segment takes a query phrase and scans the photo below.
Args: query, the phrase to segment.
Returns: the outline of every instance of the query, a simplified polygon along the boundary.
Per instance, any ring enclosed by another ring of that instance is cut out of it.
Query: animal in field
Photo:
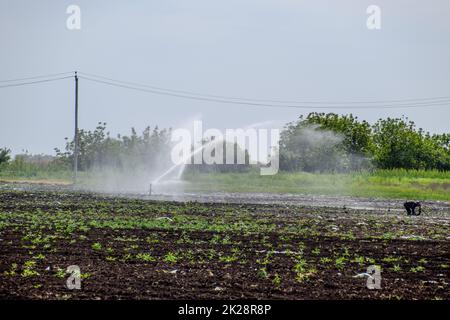
[[[408,216],[413,215],[417,215],[417,216],[421,214],[421,204],[420,202],[408,201],[404,203],[404,206],[407,212],[407,214]],[[416,212],[416,210],[418,207],[418,212]]]

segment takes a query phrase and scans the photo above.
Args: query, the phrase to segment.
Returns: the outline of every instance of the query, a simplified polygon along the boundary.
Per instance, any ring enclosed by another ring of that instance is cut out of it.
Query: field
[[[43,188],[14,188],[10,185],[0,189],[0,299],[217,299],[248,298],[293,299],[449,299],[450,263],[450,205],[445,202],[427,202],[423,216],[408,217],[402,212],[400,202],[395,202],[392,210],[382,203],[375,209],[354,209],[343,206],[321,206],[299,205],[294,202],[252,203],[252,197],[234,202],[176,202],[76,192],[67,187]],[[366,279],[355,276],[366,271],[369,265],[381,266],[381,290],[369,290],[366,286]],[[77,264],[81,271],[81,290],[69,290],[66,286],[66,267]]]
[[[281,172],[272,176],[260,176],[258,170],[253,170],[249,172],[235,173],[186,173],[183,181],[188,182],[185,187],[185,192],[203,193],[218,192],[259,193],[280,193],[327,195],[399,199],[436,200],[450,201],[450,172],[433,170],[410,170],[397,169],[393,170],[377,170],[373,172],[359,172],[326,174],[298,172]],[[51,167],[28,164],[19,167],[11,165],[0,170],[0,182],[26,182],[60,184],[71,184],[72,172],[65,170],[57,170]],[[98,181],[104,180],[108,173],[99,173],[79,172],[79,184],[88,189]]]
[[[272,176],[260,176],[258,171],[243,173],[227,173],[205,174],[193,173],[185,175],[185,179],[193,184],[189,187],[189,191],[200,192],[207,192],[211,190],[230,192],[257,192],[330,195],[396,199],[439,200],[450,201],[450,172],[443,172],[432,170],[410,170],[397,169],[393,170],[377,170],[373,172],[363,172],[324,174],[299,172],[281,172]]]

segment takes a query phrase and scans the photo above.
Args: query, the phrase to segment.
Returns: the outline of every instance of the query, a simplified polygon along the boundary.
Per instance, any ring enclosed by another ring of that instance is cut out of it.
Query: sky
[[[450,2],[446,0],[327,0],[88,0],[0,0],[0,81],[76,70],[121,80],[216,95],[265,99],[328,101],[362,101],[408,99],[450,96]],[[127,134],[133,126],[140,132],[147,126],[182,128],[195,119],[202,120],[204,128],[244,128],[256,123],[264,123],[271,127],[278,127],[316,109],[268,108],[189,100],[112,87],[79,79],[79,126],[84,129],[94,129],[98,121],[105,122],[112,134]],[[28,86],[0,88],[0,147],[12,148],[14,154],[24,152],[53,154],[53,148],[64,146],[64,138],[74,136],[74,78]],[[320,111],[355,115],[372,123],[381,118],[406,116],[427,131],[434,133],[450,132],[450,105],[405,109],[325,109]],[[368,5],[378,5],[381,9],[381,30],[369,30],[366,25]],[[68,5],[78,5],[81,10],[81,30],[69,30],[66,26]]]

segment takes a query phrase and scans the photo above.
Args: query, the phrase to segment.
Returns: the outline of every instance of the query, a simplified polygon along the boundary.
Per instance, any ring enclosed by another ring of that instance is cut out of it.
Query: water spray
[[[183,157],[179,163],[175,163],[168,169],[163,173],[150,182],[149,189],[149,195],[152,195],[152,187],[157,186],[167,178],[172,173],[178,169],[176,178],[178,181],[181,180],[182,176],[187,164],[189,159],[201,152],[207,147],[212,146],[210,145],[226,142],[226,139],[223,137],[219,139],[215,139],[215,138],[205,143],[201,140],[201,145],[187,154],[188,155],[183,155]],[[271,123],[270,122],[256,123],[245,127],[244,130],[255,128],[267,123]],[[245,154],[245,145],[243,151]]]
[[[186,161],[192,157],[193,156],[203,151],[203,149],[215,143],[218,143],[226,140],[222,139],[219,139],[221,140],[214,140],[210,141],[207,143],[202,145],[196,149],[192,151],[187,155],[185,155],[180,163],[175,164],[171,167],[165,172],[155,179],[150,183],[150,195],[152,190],[152,185],[154,185],[159,184],[161,180],[167,176],[178,168],[180,168],[176,178],[180,179],[183,173],[186,166]]]

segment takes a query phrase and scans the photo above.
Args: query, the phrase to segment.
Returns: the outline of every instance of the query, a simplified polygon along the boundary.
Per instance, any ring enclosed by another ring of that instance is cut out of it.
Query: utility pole
[[[73,181],[75,185],[77,181],[78,165],[78,80],[77,71],[75,71],[75,124],[74,145],[74,155],[73,168]]]

